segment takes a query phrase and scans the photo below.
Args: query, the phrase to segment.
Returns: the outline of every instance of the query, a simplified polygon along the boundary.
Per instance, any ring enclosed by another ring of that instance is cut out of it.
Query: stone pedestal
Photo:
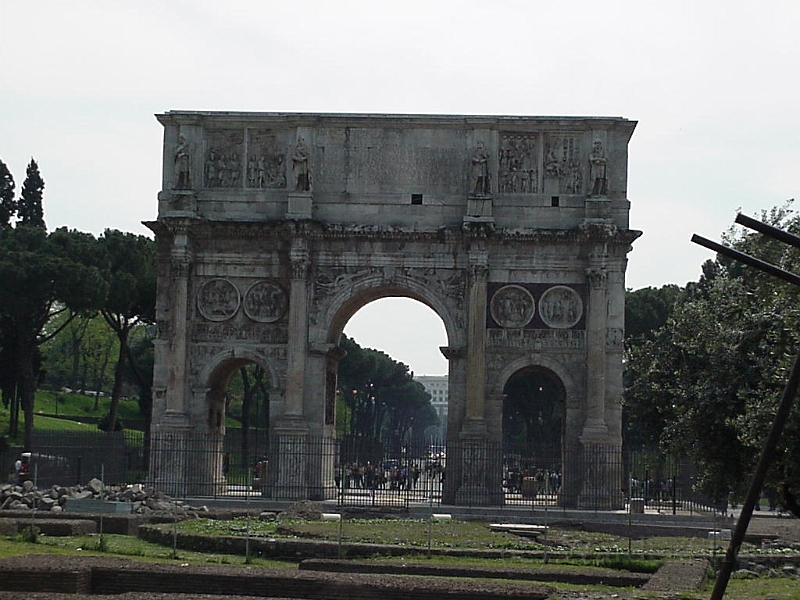
[[[606,222],[610,220],[611,216],[611,200],[605,197],[592,197],[585,200],[585,221],[590,222]]]
[[[276,441],[271,445],[272,449],[267,480],[267,485],[262,488],[262,495],[277,500],[299,500],[308,499],[307,487],[308,479],[308,430],[298,425],[296,426],[279,427],[274,430],[271,437]]]
[[[295,191],[289,193],[287,210],[286,214],[286,218],[292,220],[303,220],[312,218],[312,210],[313,200],[311,191]]]
[[[488,195],[469,195],[467,202],[467,209],[464,218],[464,223],[477,222],[493,222],[493,203],[492,196]]]
[[[163,207],[165,213],[172,217],[193,217],[197,215],[197,211],[196,192],[192,190],[170,190],[159,192],[158,196],[159,202]]]
[[[184,497],[189,493],[188,476],[189,463],[187,450],[191,431],[186,415],[168,411],[157,428],[152,432],[151,441],[149,474],[154,488],[173,497]]]
[[[500,453],[492,451],[494,446],[489,444],[485,423],[482,419],[468,419],[465,423],[456,446],[448,448],[448,480],[451,475],[457,476],[458,487],[455,491],[454,500],[456,505],[477,506],[502,505],[502,490],[500,477],[502,476],[502,461]]]
[[[622,491],[622,485],[624,473],[621,449],[615,445],[582,441],[582,456],[579,462],[581,466],[581,488],[577,501],[577,508],[591,510],[619,510],[624,508],[624,497]]]

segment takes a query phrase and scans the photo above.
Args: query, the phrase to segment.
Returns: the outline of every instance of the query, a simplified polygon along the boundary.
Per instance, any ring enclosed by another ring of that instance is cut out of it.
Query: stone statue
[[[590,167],[590,179],[592,183],[591,196],[604,196],[607,192],[607,162],[604,150],[600,140],[595,140],[589,157]]]
[[[175,182],[173,189],[182,190],[188,190],[192,188],[192,162],[191,149],[184,136],[180,135],[178,140],[178,144],[174,152]]]
[[[555,149],[551,146],[548,150],[546,161],[546,171],[549,176],[554,177],[558,177],[560,174],[560,165]]]
[[[471,160],[471,169],[470,194],[484,196],[489,194],[489,184],[488,161],[489,156],[482,141],[478,141]]]
[[[295,185],[294,189],[297,191],[311,191],[311,176],[309,164],[309,160],[310,154],[308,148],[305,143],[304,138],[300,137],[297,142],[291,157],[292,161],[292,169]]]

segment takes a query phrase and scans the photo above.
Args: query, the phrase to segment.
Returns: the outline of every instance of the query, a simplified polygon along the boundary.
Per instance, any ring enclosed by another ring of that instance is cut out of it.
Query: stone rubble
[[[37,489],[32,481],[26,481],[19,485],[11,483],[0,484],[0,510],[25,510],[32,509],[53,512],[62,512],[71,500],[96,500],[110,502],[123,502],[132,503],[132,514],[147,514],[155,512],[166,512],[184,515],[192,513],[208,512],[207,506],[193,507],[179,500],[174,499],[161,492],[140,484],[107,486],[96,477],[83,486],[79,485],[67,487],[55,485],[48,489]]]

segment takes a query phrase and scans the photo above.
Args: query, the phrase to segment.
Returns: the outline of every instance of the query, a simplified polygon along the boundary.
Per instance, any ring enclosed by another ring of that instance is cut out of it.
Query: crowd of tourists
[[[337,487],[347,489],[387,490],[396,491],[412,491],[418,488],[423,474],[427,481],[442,481],[444,472],[441,463],[429,461],[422,467],[415,461],[403,461],[390,459],[374,465],[370,460],[364,463],[354,462],[341,466],[336,470],[335,479]]]
[[[504,469],[503,487],[510,493],[519,493],[536,496],[547,495],[555,496],[559,492],[561,485],[561,474],[558,470],[554,470],[529,466],[522,467],[513,462]]]

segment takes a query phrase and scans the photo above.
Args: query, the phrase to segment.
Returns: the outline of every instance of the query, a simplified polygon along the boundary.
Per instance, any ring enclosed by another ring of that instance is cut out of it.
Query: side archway
[[[196,415],[195,422],[206,424],[196,429],[193,436],[198,455],[194,461],[193,477],[202,482],[211,482],[212,493],[229,489],[233,486],[253,486],[253,465],[260,464],[267,458],[268,448],[269,407],[277,379],[275,371],[267,358],[256,352],[236,347],[218,353],[210,358],[202,367],[198,375],[198,385],[193,391],[197,401],[192,404],[198,412],[205,409],[205,415]],[[226,409],[234,375],[242,373],[260,373],[264,377],[259,381],[241,381],[241,405],[238,410],[241,426],[232,430],[226,429]],[[261,388],[264,397],[260,402],[251,396],[257,387]],[[256,420],[252,416],[253,411],[261,417]]]

